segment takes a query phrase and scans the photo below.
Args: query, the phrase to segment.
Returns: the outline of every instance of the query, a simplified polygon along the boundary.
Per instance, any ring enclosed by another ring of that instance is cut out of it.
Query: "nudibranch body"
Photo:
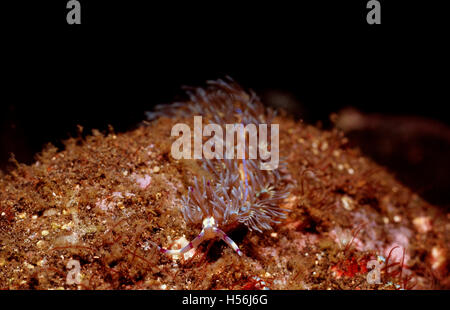
[[[243,224],[250,230],[262,231],[272,229],[272,225],[278,223],[287,216],[289,211],[280,207],[283,201],[288,197],[291,180],[285,163],[281,158],[276,169],[260,170],[267,161],[259,157],[250,159],[248,154],[252,151],[245,142],[244,156],[239,159],[202,158],[202,167],[213,177],[207,181],[204,177],[200,183],[195,177],[193,186],[189,188],[188,194],[182,199],[183,204],[182,211],[185,221],[189,224],[202,224],[202,232],[184,247],[178,250],[169,250],[159,247],[161,252],[172,255],[181,254],[199,246],[204,240],[219,238],[225,242],[241,256],[242,253],[234,241],[230,239],[222,229],[226,227],[234,227],[238,224]],[[156,112],[147,113],[150,120],[160,116],[179,116],[184,117],[201,116],[210,124],[219,124],[224,130],[227,124],[243,124],[241,128],[253,123],[257,127],[262,124],[271,125],[275,114],[273,110],[265,107],[253,92],[247,93],[231,79],[210,81],[206,89],[198,88],[190,88],[187,92],[190,98],[188,102],[162,106],[157,107]],[[236,133],[247,139],[247,133],[242,130]],[[273,149],[278,148],[278,139],[276,145],[269,144],[264,146]],[[219,141],[225,146],[226,142],[222,137],[223,141]]]

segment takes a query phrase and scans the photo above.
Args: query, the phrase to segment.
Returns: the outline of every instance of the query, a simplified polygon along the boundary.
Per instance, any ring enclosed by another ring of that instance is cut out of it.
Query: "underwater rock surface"
[[[292,183],[289,196],[278,207],[291,210],[280,224],[273,225],[273,230],[251,231],[243,224],[228,233],[244,254],[241,258],[221,240],[204,242],[197,248],[173,257],[160,253],[154,244],[170,249],[180,249],[199,234],[202,225],[187,224],[182,213],[183,198],[196,178],[208,177],[199,160],[175,160],[171,155],[171,146],[176,137],[171,137],[171,128],[177,123],[183,122],[193,127],[193,118],[180,115],[159,118],[130,132],[120,134],[93,132],[91,136],[68,139],[62,152],[50,146],[41,153],[34,165],[17,164],[15,169],[0,177],[0,289],[260,289],[266,287],[274,289],[419,289],[450,288],[449,266],[450,230],[450,215],[428,203],[400,183],[387,171],[348,146],[348,139],[338,130],[325,131],[296,121],[286,116],[276,116],[272,122],[280,125],[280,157],[284,157]],[[367,262],[377,260],[381,267],[379,284],[372,284],[367,281]]]

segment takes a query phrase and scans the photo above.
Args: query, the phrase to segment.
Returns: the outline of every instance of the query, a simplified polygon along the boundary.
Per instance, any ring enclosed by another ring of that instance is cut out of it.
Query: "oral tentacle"
[[[158,246],[159,251],[162,253],[170,255],[180,255],[185,253],[194,248],[197,248],[205,239],[205,232],[203,229],[196,238],[195,238],[184,247],[180,249],[176,250],[169,250]]]
[[[240,256],[242,256],[242,252],[241,251],[237,245],[231,238],[226,235],[227,234],[218,228],[216,227],[215,226],[214,230],[216,234]]]

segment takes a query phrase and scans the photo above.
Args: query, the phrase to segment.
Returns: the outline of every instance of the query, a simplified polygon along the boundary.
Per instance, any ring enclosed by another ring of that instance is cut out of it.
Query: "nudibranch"
[[[170,250],[158,247],[161,252],[172,255],[179,255],[199,246],[203,241],[216,238],[220,238],[232,248],[237,254],[243,255],[238,246],[225,232],[240,224],[244,225],[250,230],[261,232],[272,229],[272,225],[277,223],[286,218],[289,211],[281,207],[284,200],[288,197],[291,184],[291,179],[285,162],[281,157],[276,169],[261,170],[261,165],[266,164],[262,158],[248,158],[249,148],[246,144],[244,154],[241,159],[200,159],[203,168],[208,171],[212,178],[207,180],[203,177],[201,183],[195,178],[186,196],[182,198],[182,213],[187,224],[202,224],[202,229],[198,236],[181,249],[175,250]],[[250,125],[271,124],[276,114],[273,110],[264,106],[254,92],[246,92],[232,79],[228,78],[224,80],[209,81],[206,88],[190,88],[186,91],[190,99],[186,102],[157,106],[155,112],[148,112],[147,116],[150,120],[160,116],[179,116],[184,117],[201,116],[211,124],[217,124],[224,128],[228,124],[241,124],[245,126]],[[270,144],[265,147],[279,147]],[[224,146],[226,141],[221,141]]]

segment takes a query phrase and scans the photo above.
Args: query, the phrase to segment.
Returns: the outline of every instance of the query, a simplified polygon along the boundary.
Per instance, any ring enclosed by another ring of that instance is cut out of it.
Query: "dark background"
[[[449,101],[446,41],[448,37],[442,16],[445,9],[425,1],[382,1],[382,25],[366,24],[367,1],[309,1],[293,2],[229,1],[144,3],[140,1],[81,1],[82,25],[66,25],[66,0],[21,2],[3,11],[4,28],[3,87],[0,112],[0,168],[5,169],[11,152],[19,162],[32,163],[34,156],[48,141],[62,148],[61,140],[77,134],[77,124],[82,125],[87,133],[94,127],[105,131],[110,123],[119,132],[131,129],[144,119],[144,112],[156,104],[170,102],[182,96],[180,85],[202,85],[204,81],[229,75],[247,88],[252,88],[264,97],[271,89],[288,95],[299,106],[291,112],[310,123],[321,121],[326,125],[331,113],[350,106],[364,112],[394,115],[416,115],[449,124],[450,118],[445,108]],[[416,168],[407,165],[396,171],[396,165],[387,158],[378,158],[380,163],[387,165],[395,172],[410,171]],[[434,203],[449,205],[450,198],[445,195]],[[424,182],[430,183],[421,173],[414,177]],[[437,150],[447,142],[437,141]],[[441,191],[449,189],[449,181]],[[408,184],[409,176],[401,179]],[[442,170],[437,162],[434,168]]]

